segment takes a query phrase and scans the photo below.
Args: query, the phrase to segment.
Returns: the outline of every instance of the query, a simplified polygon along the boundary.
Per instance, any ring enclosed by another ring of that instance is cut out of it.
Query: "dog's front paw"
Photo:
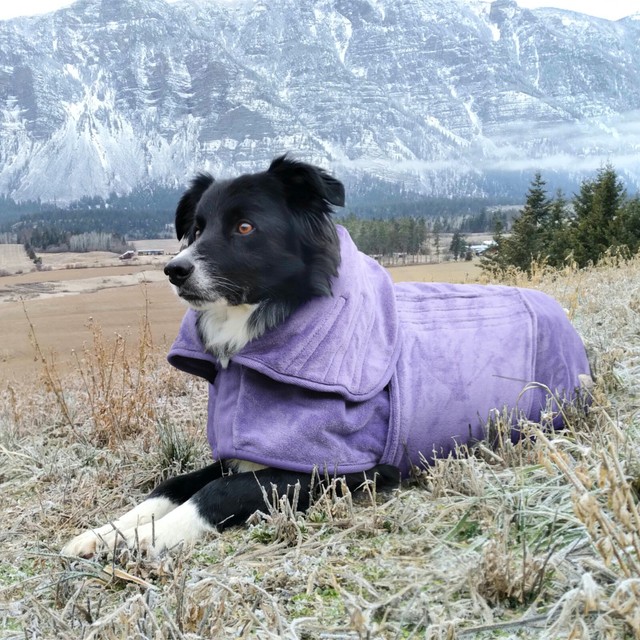
[[[126,544],[130,548],[148,556],[154,556],[163,551],[172,549],[180,545],[191,545],[203,538],[206,533],[217,530],[201,516],[195,504],[186,502],[156,522],[152,522],[138,527],[134,530],[125,532]]]
[[[75,537],[62,548],[61,553],[64,556],[72,556],[84,558],[91,558],[104,549],[104,536],[108,534],[108,529],[102,528],[88,530]]]
[[[166,497],[153,497],[145,500],[116,520],[99,528],[88,530],[74,538],[62,548],[61,554],[67,556],[75,556],[88,558],[114,550],[118,547],[127,546],[133,547],[135,540],[135,528],[154,521],[158,522],[177,505]]]
[[[103,554],[114,553],[119,549],[126,548],[147,556],[154,556],[163,551],[171,549],[181,544],[191,545],[203,537],[206,532],[216,530],[200,514],[196,506],[190,502],[186,502],[157,520],[135,526],[123,527],[124,519],[97,529],[85,531],[62,548],[62,555],[89,558]]]
[[[172,549],[180,545],[192,545],[203,537],[207,532],[216,530],[214,526],[210,525],[200,514],[196,506],[190,502],[186,502],[156,522],[151,522],[139,527],[134,531],[126,532],[127,546],[149,556],[153,556],[163,551]]]
[[[168,523],[164,523],[162,519],[159,522],[142,525],[119,536],[119,542],[120,546],[125,546],[129,549],[140,554],[144,557],[154,557],[163,552],[184,543],[189,543],[193,541],[189,537],[184,535]]]
[[[110,526],[92,530],[88,530],[74,538],[62,548],[61,555],[79,557],[87,559],[106,555],[127,549],[140,551],[145,555],[153,555],[170,546],[170,536],[164,535],[156,536],[156,530],[163,531],[164,527],[159,527],[159,523],[150,523],[124,530]]]

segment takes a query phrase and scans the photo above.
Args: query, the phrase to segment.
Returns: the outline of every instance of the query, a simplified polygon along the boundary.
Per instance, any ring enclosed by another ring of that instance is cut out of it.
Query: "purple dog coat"
[[[358,251],[345,229],[338,227],[342,260],[338,277],[333,280],[333,297],[316,297],[295,311],[285,322],[252,341],[230,359],[226,370],[203,346],[196,329],[196,311],[188,310],[168,357],[170,364],[209,381],[208,436],[215,459],[235,458],[293,471],[312,472],[314,467],[334,473],[359,472],[381,463],[396,465],[406,477],[412,465],[449,453],[457,444],[484,438],[487,419],[506,408],[537,422],[548,403],[548,389],[557,397],[572,400],[579,385],[578,375],[590,373],[583,344],[558,303],[539,291],[499,286],[404,283],[394,285],[384,267]]]

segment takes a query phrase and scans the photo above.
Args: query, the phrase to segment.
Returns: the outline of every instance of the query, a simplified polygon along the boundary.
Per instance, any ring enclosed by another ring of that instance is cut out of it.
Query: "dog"
[[[284,156],[276,158],[266,171],[218,181],[205,172],[197,175],[178,203],[174,224],[183,248],[164,268],[174,291],[189,307],[169,356],[170,364],[209,381],[208,434],[215,462],[208,467],[162,482],[145,500],[114,522],[81,533],[63,548],[64,555],[88,557],[121,544],[152,554],[200,539],[207,532],[242,523],[264,506],[265,496],[291,496],[297,484],[299,509],[307,509],[318,479],[340,477],[351,491],[370,481],[382,488],[393,487],[415,467],[485,436],[490,420],[506,408],[513,414],[513,439],[518,439],[517,417],[561,426],[561,403],[575,401],[580,385],[591,377],[583,344],[558,303],[538,291],[496,286],[405,283],[395,285],[380,264],[358,251],[346,231],[332,221],[333,208],[345,205],[344,185],[324,169]]]

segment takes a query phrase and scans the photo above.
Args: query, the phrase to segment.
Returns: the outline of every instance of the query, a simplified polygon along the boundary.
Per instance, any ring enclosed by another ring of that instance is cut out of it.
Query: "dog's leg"
[[[195,542],[208,532],[243,523],[256,511],[265,508],[264,494],[271,500],[273,485],[278,496],[293,497],[295,483],[301,483],[298,495],[298,509],[305,510],[309,507],[312,487],[312,475],[267,468],[261,470],[222,477],[210,482],[186,501],[158,521],[138,527],[136,531],[126,531],[123,542],[132,547],[138,545],[140,550],[147,553],[155,553],[182,543],[190,544]],[[368,480],[376,481],[378,488],[388,488],[399,484],[399,474],[397,469],[388,465],[379,465],[364,472],[343,475],[350,490],[355,490]]]
[[[92,557],[99,548],[106,547],[113,548],[117,541],[117,537],[125,537],[141,525],[158,522],[169,513],[185,502],[209,483],[221,477],[224,471],[223,465],[217,462],[203,469],[169,479],[156,487],[145,500],[116,520],[101,527],[88,530],[77,536],[64,546],[61,552],[64,555],[84,557]]]

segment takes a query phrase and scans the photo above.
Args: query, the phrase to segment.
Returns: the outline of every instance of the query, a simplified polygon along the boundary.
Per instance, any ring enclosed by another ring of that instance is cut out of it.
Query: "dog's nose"
[[[164,269],[164,273],[168,276],[171,283],[176,286],[181,286],[189,277],[194,270],[194,266],[192,262],[184,258],[180,258],[178,257],[168,262]]]

